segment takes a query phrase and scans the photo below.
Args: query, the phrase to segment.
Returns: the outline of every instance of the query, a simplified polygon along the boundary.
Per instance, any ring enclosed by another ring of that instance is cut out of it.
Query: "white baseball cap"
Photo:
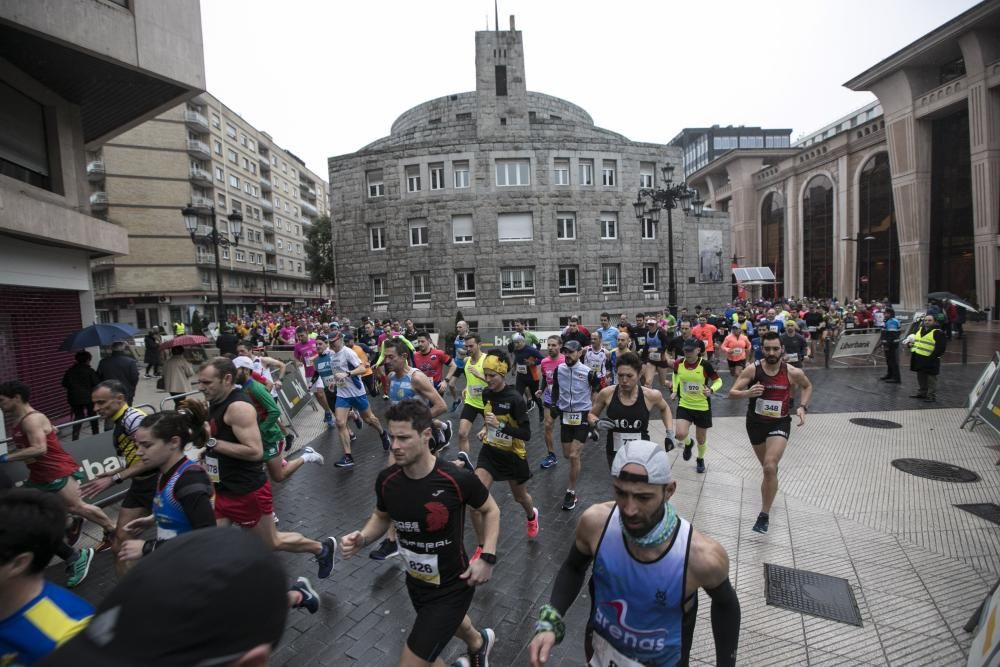
[[[245,356],[238,356],[233,359],[234,366],[238,369],[243,368],[253,370],[254,368],[254,364],[253,360],[249,357]]]
[[[646,470],[647,483],[664,485],[671,483],[672,479],[670,463],[663,445],[647,440],[630,440],[619,449],[612,464],[611,473],[613,477],[619,477],[626,465],[637,464]]]

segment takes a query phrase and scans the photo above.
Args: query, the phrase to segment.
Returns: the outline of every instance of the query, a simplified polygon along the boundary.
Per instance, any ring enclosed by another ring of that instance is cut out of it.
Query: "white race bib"
[[[502,427],[487,427],[486,438],[488,443],[502,447],[509,448],[513,445],[513,436],[506,434],[501,431]]]
[[[484,388],[484,385],[473,385],[468,387],[468,391],[471,398],[475,400],[480,400],[482,396]]]
[[[642,439],[642,434],[640,433],[612,432],[612,438],[613,450],[616,452],[625,444],[631,441]]]
[[[310,368],[314,366],[314,364],[316,357],[314,356],[306,356],[304,359],[304,366],[308,368]]]
[[[204,456],[204,467],[212,483],[216,484],[220,483],[221,479],[220,477],[219,462],[217,458],[210,456]]]
[[[816,326],[810,326],[806,328],[811,333],[815,333],[818,329],[818,327]]]
[[[652,361],[660,361],[661,359],[661,353],[658,351],[650,351],[649,354],[649,360]]]
[[[578,412],[563,412],[562,415],[562,423],[566,425],[575,426],[579,426],[582,422],[582,413]]]
[[[590,364],[590,368],[593,372],[597,373],[601,370],[602,364],[599,362],[593,362]]]
[[[703,384],[692,382],[685,382],[683,388],[684,393],[693,394],[701,393]]]
[[[418,580],[435,585],[440,585],[441,581],[437,554],[421,554],[413,552],[400,546],[399,551],[404,561],[408,575]]]
[[[772,400],[766,400],[758,397],[756,404],[756,414],[766,417],[779,418],[782,416],[782,401]]]
[[[157,540],[163,540],[163,541],[175,538],[179,533],[175,530],[171,529],[160,526],[157,526]]]
[[[325,385],[327,389],[332,390],[335,386],[339,387],[340,383],[337,381],[333,375],[331,375],[322,378]]]
[[[515,366],[516,372],[516,373],[520,375],[527,374],[527,365],[523,364],[518,364]]]
[[[598,632],[592,632],[592,642],[593,654],[589,663],[589,667],[642,667],[642,663],[636,661],[623,655],[617,650],[603,637]]]
[[[771,324],[769,327],[770,331],[774,332],[778,332],[779,328],[777,324]]]
[[[786,353],[785,358],[786,356],[786,361],[790,363],[794,363],[799,361],[799,357],[798,353]]]
[[[855,328],[855,324],[853,323],[845,323],[845,329],[853,329]]]

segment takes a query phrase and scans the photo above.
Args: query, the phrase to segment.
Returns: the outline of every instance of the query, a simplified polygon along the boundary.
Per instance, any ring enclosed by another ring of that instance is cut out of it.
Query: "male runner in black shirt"
[[[433,665],[445,667],[439,655],[454,635],[468,645],[468,655],[454,664],[485,665],[496,638],[492,629],[476,630],[466,612],[471,604],[476,585],[486,583],[491,577],[499,531],[500,511],[487,489],[473,473],[436,458],[429,447],[433,437],[430,409],[421,401],[405,400],[391,405],[386,413],[395,464],[382,471],[376,481],[376,509],[362,530],[345,535],[341,541],[342,558],[350,558],[386,532],[391,522],[397,530],[399,550],[406,568],[408,593],[418,616],[403,649],[399,665],[406,667]],[[466,505],[481,515],[483,526],[483,550],[479,558],[470,564],[462,541]]]

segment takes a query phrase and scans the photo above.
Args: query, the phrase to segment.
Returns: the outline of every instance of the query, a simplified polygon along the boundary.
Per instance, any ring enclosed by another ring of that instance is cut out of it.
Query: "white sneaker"
[[[323,465],[325,462],[324,456],[310,447],[308,446],[303,448],[303,453],[300,458],[308,463],[316,463]]]

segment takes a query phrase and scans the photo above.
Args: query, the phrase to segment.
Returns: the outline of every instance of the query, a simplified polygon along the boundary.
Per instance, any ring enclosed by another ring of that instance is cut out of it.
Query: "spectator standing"
[[[184,356],[184,346],[178,346],[171,349],[171,357],[164,363],[162,376],[165,390],[175,399],[175,404],[177,404],[179,396],[192,391],[192,384],[191,379],[195,374],[193,368]]]
[[[216,343],[219,349],[220,356],[229,355],[238,356],[238,347],[240,340],[234,331],[233,325],[227,325],[223,333],[217,338]]]
[[[162,341],[158,328],[154,326],[145,337],[144,342],[145,346],[144,357],[144,361],[146,365],[144,376],[147,378],[151,377],[151,368],[153,372],[152,375],[159,376],[161,364],[160,359],[159,348]]]
[[[935,402],[937,381],[940,370],[940,358],[944,353],[946,345],[946,338],[944,332],[939,328],[936,317],[929,313],[924,316],[922,325],[907,343],[911,350],[911,359],[910,370],[917,373],[919,389],[911,398],[922,399],[926,402]]]
[[[62,380],[62,386],[66,389],[68,402],[70,406],[74,421],[95,416],[91,394],[94,388],[100,381],[97,372],[91,367],[92,355],[88,352],[83,350],[76,353],[74,365],[67,369]],[[82,424],[77,424],[72,427],[72,440],[78,440]],[[99,431],[99,424],[97,419],[91,421],[90,426],[93,435],[97,435]]]
[[[117,380],[123,383],[128,391],[126,401],[130,404],[134,402],[135,391],[139,380],[138,366],[135,358],[125,352],[125,343],[118,341],[111,344],[111,354],[100,361],[97,369],[97,373],[100,381],[109,380]]]

